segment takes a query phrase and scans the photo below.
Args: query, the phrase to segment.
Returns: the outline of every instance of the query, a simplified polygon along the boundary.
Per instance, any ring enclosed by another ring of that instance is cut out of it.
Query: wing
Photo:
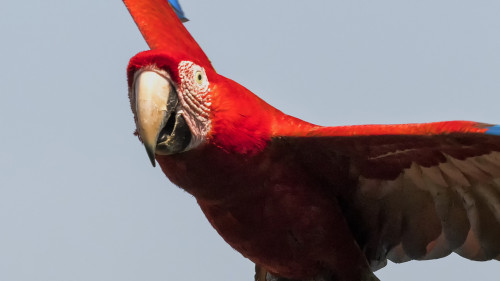
[[[178,1],[176,0],[168,0],[169,4],[171,5],[179,19],[183,22],[187,22],[188,20],[185,16],[183,11]]]
[[[455,252],[466,258],[476,260],[498,259],[500,254],[500,144],[499,127],[475,122],[456,121],[407,125],[368,125],[362,126],[318,128],[307,136],[297,137],[278,137],[273,140],[287,146],[289,150],[298,155],[298,159],[313,177],[335,192],[349,224],[360,246],[364,251],[374,270],[383,267],[388,259],[394,262],[440,258]]]
[[[161,49],[166,51],[173,55],[194,59],[204,65],[210,65],[209,60],[203,51],[184,26],[179,18],[177,17],[175,12],[166,0],[123,0],[144,38],[151,49]],[[177,1],[173,1],[171,5],[182,13]]]

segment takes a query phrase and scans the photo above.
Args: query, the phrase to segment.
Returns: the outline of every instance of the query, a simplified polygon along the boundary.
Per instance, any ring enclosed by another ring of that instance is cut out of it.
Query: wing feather
[[[439,166],[440,169],[444,174],[448,180],[451,186],[452,185],[469,186],[471,185],[469,181],[459,169],[452,164],[448,162],[444,162],[446,163],[440,163]]]
[[[452,253],[451,248],[446,237],[442,232],[439,237],[427,245],[426,250],[427,254],[425,255],[423,259],[427,260],[428,259],[436,259],[440,258],[445,257]]]
[[[446,157],[451,164],[456,167],[466,176],[475,181],[478,181],[482,183],[487,183],[491,181],[492,177],[481,170],[475,165],[469,160],[471,159],[459,160],[454,158],[447,155],[446,156]]]
[[[405,198],[412,198],[409,200],[404,200],[405,204],[403,214],[403,234],[402,238],[403,248],[408,256],[413,259],[420,259],[427,254],[426,249],[427,245],[436,239],[440,235],[441,231],[440,221],[436,213],[431,195],[427,192],[417,187],[410,179],[404,181],[403,193]]]
[[[347,127],[322,129],[322,136],[287,137],[286,141],[297,154],[302,155],[298,160],[306,162],[313,177],[322,180],[335,190],[352,231],[374,270],[383,267],[388,259],[394,262],[403,262],[413,259],[419,260],[440,258],[455,252],[468,259],[479,260],[500,259],[500,136],[487,133],[489,125],[470,122],[458,123],[436,123],[437,129],[433,129],[431,125],[405,126],[403,131],[397,133],[394,126],[381,128],[386,134],[363,135],[362,127],[354,127],[350,134]],[[349,166],[348,173],[344,175],[336,170],[343,165]],[[374,127],[364,127],[371,133],[375,132]],[[448,130],[452,127],[453,131],[439,131],[443,128]],[[468,128],[460,128],[460,123]],[[327,170],[323,165],[330,166]]]
[[[194,60],[203,65],[210,65],[210,61],[201,48],[187,30],[184,26],[167,0],[123,0],[123,1],[133,18],[145,40],[151,49],[161,49],[173,56],[180,56]]]
[[[421,167],[423,174],[424,179],[427,179],[426,184],[428,187],[430,183],[437,185],[444,187],[447,187],[448,185],[443,177],[443,175],[441,170],[438,166],[434,166],[432,167]]]
[[[490,154],[484,155],[481,157],[474,157],[470,159],[474,165],[494,178],[500,178],[500,167],[499,162],[495,162],[494,158],[493,160],[493,155],[500,154],[496,152],[491,152]]]

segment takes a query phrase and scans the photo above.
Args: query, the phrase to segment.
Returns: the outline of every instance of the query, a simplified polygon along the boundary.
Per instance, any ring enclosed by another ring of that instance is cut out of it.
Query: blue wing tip
[[[495,135],[500,136],[500,125],[496,125],[489,127],[485,133],[486,134],[491,135]]]
[[[187,22],[188,20],[185,16],[183,11],[178,1],[176,0],[168,0],[169,4],[171,5],[174,10],[176,14],[182,22]]]

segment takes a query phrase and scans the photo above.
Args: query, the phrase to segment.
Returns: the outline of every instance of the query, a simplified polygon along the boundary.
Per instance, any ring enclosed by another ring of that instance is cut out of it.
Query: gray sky
[[[129,58],[147,47],[122,2],[97,0],[77,1],[49,0],[4,1],[0,14],[1,103],[0,108],[1,143],[0,154],[0,281],[61,281],[252,280],[253,266],[221,240],[208,223],[191,196],[170,184],[160,170],[152,168],[143,148],[133,135],[134,125],[127,97],[125,70]],[[500,124],[500,1],[492,0],[349,1],[329,0],[291,1],[180,0],[190,22],[186,25],[211,59],[218,72],[237,81],[283,111],[311,122],[326,125],[423,122],[464,119]],[[499,262],[475,263],[453,256],[443,260],[390,265],[376,274],[383,280],[498,280],[500,266]]]

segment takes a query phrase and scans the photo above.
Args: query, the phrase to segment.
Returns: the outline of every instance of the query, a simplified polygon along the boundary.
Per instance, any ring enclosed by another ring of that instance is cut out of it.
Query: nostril
[[[160,143],[166,141],[167,139],[172,133],[174,129],[176,120],[176,112],[172,112],[168,118],[167,122],[160,132],[158,138],[157,143]]]

